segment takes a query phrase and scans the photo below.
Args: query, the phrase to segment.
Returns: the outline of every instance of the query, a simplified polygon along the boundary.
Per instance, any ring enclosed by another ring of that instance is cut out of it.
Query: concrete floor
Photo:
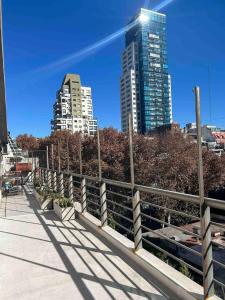
[[[167,299],[156,288],[134,269],[130,263],[126,262],[118,255],[117,251],[97,237],[77,220],[62,222],[58,221],[53,212],[43,212],[38,209],[31,188],[27,188],[27,192],[22,195],[3,198],[0,211],[0,300],[8,300],[63,299],[67,300],[74,299],[99,299],[103,300],[112,299],[143,299],[162,300]]]

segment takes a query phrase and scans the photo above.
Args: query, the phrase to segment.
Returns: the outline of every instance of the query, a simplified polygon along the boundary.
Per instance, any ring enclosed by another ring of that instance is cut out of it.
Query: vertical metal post
[[[31,173],[29,182],[34,183],[34,171],[31,172]]]
[[[47,170],[47,184],[50,189],[52,188],[52,180],[51,179],[52,177],[51,172],[52,174],[51,170]]]
[[[35,171],[37,168],[37,157],[35,155],[34,159],[35,165],[34,169],[35,167]],[[39,167],[41,165],[39,164],[38,164]]]
[[[142,237],[141,218],[141,214],[140,197],[140,193],[137,189],[134,194],[132,200],[133,215],[134,233],[134,237],[135,251],[136,251],[142,248]]]
[[[69,172],[70,167],[70,163],[69,150],[69,139],[67,139],[67,172]]]
[[[132,193],[132,199],[133,217],[134,237],[135,251],[136,251],[142,248],[142,238],[141,219],[141,215],[140,196],[140,192],[134,189],[135,181],[134,172],[134,168],[133,147],[133,132],[132,117],[130,113],[129,116],[129,139],[130,159],[130,173],[131,177]]]
[[[73,177],[71,174],[69,177],[69,196],[70,200],[74,201],[73,200],[74,187],[73,184]]]
[[[48,148],[50,147],[46,146],[46,166],[48,171],[49,169],[49,157]]]
[[[213,296],[215,292],[214,289],[213,261],[212,252],[211,230],[210,223],[210,207],[207,206],[205,201],[204,192],[203,166],[202,151],[202,139],[201,124],[200,101],[200,88],[195,86],[194,91],[195,95],[196,115],[197,136],[198,154],[198,175],[199,187],[200,209],[201,228],[202,250],[203,277],[204,295],[204,299],[207,299]]]
[[[31,152],[32,158],[32,172],[34,169],[34,162],[33,151]],[[29,155],[29,154],[28,153],[28,155]]]
[[[106,189],[106,184],[103,182],[101,182],[100,191],[100,196],[101,212],[101,226],[103,226],[107,225],[107,206]]]
[[[32,163],[34,163],[34,170],[33,168],[34,172],[34,179],[36,182],[36,175],[37,169],[36,171],[37,167],[36,162],[36,157],[37,156],[33,157],[33,150],[32,153]]]
[[[53,189],[56,193],[57,191],[57,172],[54,171],[53,174]]]
[[[51,144],[51,151],[52,165],[52,171],[54,171],[54,144]]]
[[[102,183],[102,175],[101,158],[101,150],[100,137],[100,133],[98,129],[97,133],[97,137],[98,153],[99,174],[100,190],[100,194],[101,220],[101,226],[103,226],[107,225],[107,206],[106,189],[106,185],[103,181]]]
[[[60,145],[61,147],[60,142],[58,139],[58,172],[61,172],[61,163],[60,150],[61,150],[60,147],[61,149]]]
[[[79,135],[79,157],[80,171],[80,175],[82,175],[82,168],[83,170],[82,165],[82,141],[81,132]]]
[[[130,113],[129,116],[129,141],[130,157],[130,172],[132,188],[134,188],[134,168],[133,151],[133,133],[132,118]]]
[[[101,160],[101,154],[100,137],[99,128],[97,131],[97,140],[98,152],[98,156],[99,172],[99,180],[101,183],[102,179],[102,175]]]
[[[48,181],[48,170],[45,169],[44,172],[44,182],[47,183]]]
[[[46,159],[47,173],[46,171],[47,175],[46,173],[47,177],[47,185],[50,189],[51,183],[51,176],[49,168],[49,148],[47,144],[46,149]]]
[[[86,178],[81,178],[81,209],[82,213],[88,212],[87,211],[87,204],[86,197],[87,199],[86,188]],[[79,157],[80,171],[80,175],[84,174],[83,173],[82,156],[82,137],[80,132],[79,137]]]
[[[44,184],[44,171],[45,170],[41,169],[41,181],[42,187]]]
[[[81,182],[81,205],[82,213],[86,212],[87,210],[87,205],[86,196],[87,198],[86,189],[86,180],[84,177]]]
[[[63,197],[64,195],[64,178],[63,173],[60,173],[59,178],[59,192]]]

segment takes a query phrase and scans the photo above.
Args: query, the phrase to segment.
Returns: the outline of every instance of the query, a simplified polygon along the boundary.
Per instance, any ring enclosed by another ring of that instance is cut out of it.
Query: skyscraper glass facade
[[[126,50],[130,44],[135,44],[135,52],[132,54],[135,55],[135,66],[132,66],[135,70],[136,95],[137,109],[138,131],[144,133],[151,131],[158,127],[172,122],[171,91],[171,86],[170,77],[168,71],[167,55],[166,36],[166,16],[162,14],[151,11],[142,8],[140,12],[131,22],[135,24],[126,34]]]

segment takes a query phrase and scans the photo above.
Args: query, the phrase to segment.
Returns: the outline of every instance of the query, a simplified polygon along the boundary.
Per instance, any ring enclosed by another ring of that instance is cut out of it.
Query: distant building
[[[7,139],[8,141],[7,147],[7,151],[2,156],[2,170],[3,174],[5,174],[13,170],[15,171],[16,165],[25,165],[26,168],[29,164],[31,168],[32,169],[33,169],[39,165],[39,160],[38,158],[33,156],[29,158],[29,153],[24,151],[18,147],[16,141],[11,137],[9,131]]]
[[[217,154],[221,155],[225,148],[225,131],[218,127],[213,125],[205,125],[201,127],[202,137],[202,143],[207,149],[212,151]],[[196,140],[197,138],[197,132],[196,123],[187,123],[183,131],[184,135],[187,136],[191,137]]]
[[[187,123],[185,127],[185,130],[188,131],[192,130],[196,130],[196,123]]]
[[[74,133],[76,132],[80,132],[83,134],[92,136],[96,133],[97,129],[97,120],[93,117],[92,94],[91,88],[87,87],[81,86],[80,76],[75,74],[67,74],[64,78],[61,87],[57,92],[55,104],[53,106],[53,119],[51,122],[53,131],[68,130]]]
[[[166,36],[166,15],[145,9],[141,9],[139,13],[134,17],[128,25],[130,28],[126,33],[125,41],[126,47],[123,53],[122,58],[121,94],[121,127],[124,132],[128,130],[128,117],[130,113],[132,117],[133,127],[134,131],[144,134],[158,127],[172,123],[172,108],[171,85],[171,78],[168,72]]]
[[[160,126],[155,129],[149,132],[152,134],[165,134],[169,132],[171,133],[180,132],[181,132],[181,129],[179,124],[175,122],[170,123],[172,124],[167,124]]]

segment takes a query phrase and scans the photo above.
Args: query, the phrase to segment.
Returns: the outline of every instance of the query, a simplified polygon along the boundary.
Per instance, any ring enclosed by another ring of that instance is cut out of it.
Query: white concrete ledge
[[[90,227],[107,240],[115,247],[121,251],[135,263],[147,274],[148,278],[152,279],[157,284],[161,291],[164,291],[167,296],[168,294],[170,299],[183,300],[197,300],[204,299],[203,292],[203,287],[193,281],[161,260],[149,252],[144,249],[141,249],[135,252],[134,249],[134,243],[110,227],[108,226],[101,227],[101,222],[93,216],[87,212],[82,214],[79,214],[79,218],[88,226]],[[209,299],[218,300],[221,298],[215,297]]]

